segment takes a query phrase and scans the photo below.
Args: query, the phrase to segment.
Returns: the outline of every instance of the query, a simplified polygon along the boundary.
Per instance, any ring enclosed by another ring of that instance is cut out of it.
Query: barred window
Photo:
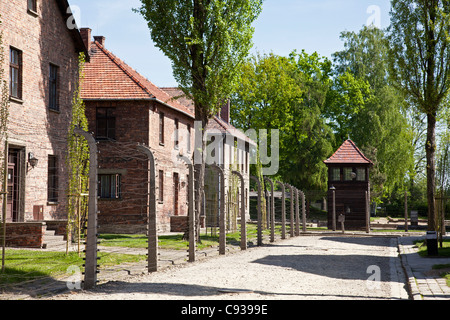
[[[344,168],[344,181],[349,181],[353,180],[352,173],[353,172],[352,168],[346,167],[348,168]]]
[[[116,136],[116,125],[115,108],[96,108],[96,138],[99,140],[115,140]]]
[[[340,168],[332,168],[331,175],[331,180],[334,181],[339,181],[341,180],[340,175]]]
[[[50,155],[48,157],[48,202],[57,202],[58,200],[58,161],[56,156]]]
[[[98,196],[102,199],[121,199],[121,186],[120,188],[121,180],[121,174],[102,174],[98,176]]]
[[[49,87],[49,109],[58,111],[59,109],[58,96],[58,67],[50,63]]]
[[[159,142],[160,144],[164,144],[164,114],[162,111],[159,115]]]
[[[357,176],[356,180],[359,181],[366,181],[366,172],[365,168],[357,168]]]
[[[14,48],[10,48],[10,96],[15,98],[22,99],[22,52]]]
[[[162,202],[163,202],[164,190],[164,174],[163,170],[159,170],[159,201]]]

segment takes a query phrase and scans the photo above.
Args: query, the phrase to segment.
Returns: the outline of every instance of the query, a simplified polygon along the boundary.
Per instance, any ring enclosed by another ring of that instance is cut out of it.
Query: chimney
[[[81,28],[80,31],[81,36],[88,53],[90,52],[91,44],[91,31],[93,31],[89,28]]]
[[[104,47],[105,45],[105,37],[101,36],[94,36],[94,40],[100,44]]]
[[[227,100],[227,101],[222,107],[220,111],[220,118],[227,123],[229,123],[230,119],[230,99]]]

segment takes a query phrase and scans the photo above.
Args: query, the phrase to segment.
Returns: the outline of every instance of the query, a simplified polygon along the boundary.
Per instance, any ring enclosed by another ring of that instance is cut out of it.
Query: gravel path
[[[348,300],[363,299],[408,299],[404,277],[397,251],[397,239],[381,237],[308,236],[303,236],[281,241],[274,244],[209,259],[164,270],[156,273],[132,276],[122,281],[114,281],[101,285],[91,291],[77,291],[52,297],[51,299],[72,300],[131,300],[185,300],[224,300],[228,299],[265,300],[340,299]],[[237,289],[244,291],[237,293],[229,292]]]

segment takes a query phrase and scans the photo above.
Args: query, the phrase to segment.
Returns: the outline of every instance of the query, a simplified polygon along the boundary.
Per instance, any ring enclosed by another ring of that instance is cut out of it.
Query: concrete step
[[[44,248],[51,251],[64,251],[66,247],[66,242],[63,235],[55,235],[55,231],[53,230],[48,230],[45,232],[44,239]]]

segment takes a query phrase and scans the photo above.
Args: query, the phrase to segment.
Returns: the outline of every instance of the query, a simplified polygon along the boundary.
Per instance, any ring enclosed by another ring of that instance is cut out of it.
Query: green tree
[[[141,0],[142,6],[137,10],[147,22],[154,43],[172,62],[174,76],[185,95],[193,100],[195,107],[195,121],[201,121],[201,130],[196,130],[196,141],[201,137],[201,146],[196,142],[194,152],[197,200],[197,214],[199,214],[203,189],[206,152],[206,145],[204,137],[204,129],[209,119],[215,115],[226,100],[229,99],[236,86],[241,66],[247,56],[252,45],[252,39],[254,31],[252,24],[258,17],[262,9],[262,0],[194,0],[190,1],[172,0]]]
[[[68,251],[68,244],[75,231],[78,238],[78,252],[80,252],[81,221],[86,215],[88,203],[87,199],[84,195],[88,193],[89,185],[89,147],[86,139],[74,133],[74,128],[79,128],[88,132],[88,122],[85,113],[85,105],[80,95],[80,91],[84,78],[84,72],[85,58],[84,53],[79,53],[78,70],[79,78],[74,91],[72,102],[72,115],[68,136],[68,151],[67,162],[69,170],[68,203],[68,214],[67,241],[66,254]]]
[[[436,224],[435,194],[436,190],[436,126],[438,113],[446,107],[445,102],[448,92],[450,83],[449,79],[450,69],[450,40],[449,36],[450,28],[450,2],[442,0],[393,0],[391,11],[391,24],[388,30],[388,37],[390,45],[389,58],[390,74],[396,87],[401,90],[416,108],[427,117],[426,156],[428,219],[428,230],[435,230]]]
[[[413,151],[411,145],[411,138],[412,130],[408,123],[404,110],[404,98],[402,93],[390,85],[388,69],[388,43],[382,30],[371,27],[364,27],[358,32],[343,32],[340,37],[344,42],[344,50],[337,52],[333,55],[335,64],[335,84],[329,100],[330,116],[336,123],[337,136],[341,139],[340,142],[349,136],[359,145],[362,150],[374,163],[374,167],[371,171],[372,198],[379,201],[384,197],[390,196],[396,189],[405,189],[405,177],[413,168]]]
[[[331,154],[333,136],[329,127],[324,124],[325,120],[320,116],[325,102],[326,93],[331,83],[329,76],[331,69],[331,62],[315,53],[310,55],[304,52],[298,53],[293,51],[288,58],[271,54],[254,56],[243,67],[239,87],[232,99],[231,117],[235,126],[245,131],[249,129],[279,129],[280,145],[279,155],[280,167],[277,178],[306,190],[325,189],[327,175],[325,166],[322,161]]]

